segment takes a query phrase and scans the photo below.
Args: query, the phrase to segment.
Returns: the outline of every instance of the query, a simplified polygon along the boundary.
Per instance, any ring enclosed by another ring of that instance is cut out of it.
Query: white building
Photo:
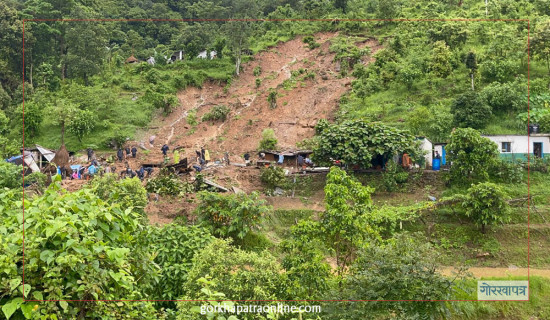
[[[197,58],[208,59],[206,58],[212,59],[216,58],[217,54],[217,52],[213,50],[208,53],[206,50],[202,50],[197,56]]]
[[[485,137],[496,143],[499,149],[501,158],[513,160],[527,160],[527,153],[539,157],[545,157],[550,156],[550,134],[531,134],[530,136],[524,135],[486,135]]]

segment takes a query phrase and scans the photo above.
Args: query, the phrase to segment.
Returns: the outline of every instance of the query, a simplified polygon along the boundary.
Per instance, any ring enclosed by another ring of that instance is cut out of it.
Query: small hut
[[[137,63],[140,61],[136,58],[135,57],[133,54],[127,59],[126,60],[126,64],[132,64]]]
[[[54,158],[50,161],[54,163],[58,166],[63,167],[68,166],[69,162],[69,153],[64,144],[60,147],[60,148],[56,153]]]

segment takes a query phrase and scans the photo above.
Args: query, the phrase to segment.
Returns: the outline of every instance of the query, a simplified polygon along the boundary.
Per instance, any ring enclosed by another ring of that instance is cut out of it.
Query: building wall
[[[421,146],[422,150],[427,152],[424,157],[425,159],[425,167],[427,168],[431,168],[432,164],[433,156],[433,144],[427,139],[421,139],[422,143]]]
[[[543,157],[550,157],[550,137],[546,136],[530,136],[528,141],[528,136],[508,135],[502,135],[498,136],[484,136],[497,144],[500,155],[501,158],[513,161],[518,160],[527,161],[527,153],[533,154],[534,149],[533,145],[536,141],[542,143],[543,151]],[[502,152],[502,142],[511,142],[510,152]]]

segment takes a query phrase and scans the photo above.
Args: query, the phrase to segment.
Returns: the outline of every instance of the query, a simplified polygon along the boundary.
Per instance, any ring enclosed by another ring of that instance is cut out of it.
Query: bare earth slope
[[[340,78],[334,60],[334,54],[329,53],[330,41],[337,34],[331,33],[316,34],[315,40],[322,45],[314,50],[309,50],[299,37],[256,55],[252,61],[243,65],[243,71],[224,92],[224,86],[213,83],[205,83],[202,89],[189,88],[179,93],[180,106],[169,116],[158,120],[155,125],[158,129],[149,131],[143,138],[145,142],[150,135],[157,135],[153,149],[149,155],[147,161],[161,161],[160,147],[168,141],[171,148],[178,146],[185,147],[185,157],[194,157],[194,152],[204,145],[210,152],[212,159],[222,158],[225,150],[232,156],[241,156],[246,152],[256,151],[262,131],[267,128],[272,128],[279,142],[279,149],[283,150],[295,148],[296,143],[314,135],[313,127],[321,117],[330,119],[336,111],[340,97],[350,88],[351,77]],[[187,123],[186,118],[190,111],[196,110],[198,120],[215,105],[224,105],[230,107],[231,111],[226,122],[202,122],[195,128]],[[294,87],[285,89],[281,86],[286,79],[294,80],[301,77],[291,77],[291,72],[300,69],[315,73],[315,78],[295,82]],[[267,97],[271,88],[278,91],[277,108],[270,109]],[[367,40],[359,46],[370,46],[373,55],[380,47],[375,40]],[[261,69],[261,75],[254,76],[253,71],[258,65]],[[261,85],[256,89],[256,78],[261,78]],[[364,62],[369,63],[371,59],[367,57]]]

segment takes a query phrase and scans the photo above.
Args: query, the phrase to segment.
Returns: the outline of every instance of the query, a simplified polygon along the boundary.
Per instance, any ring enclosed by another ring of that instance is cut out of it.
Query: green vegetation
[[[229,108],[223,105],[217,105],[219,106],[214,106],[211,111],[207,113],[202,116],[202,121],[225,121],[227,118],[228,113],[229,115],[230,110]]]
[[[490,1],[376,0],[292,1],[208,0],[106,1],[5,0],[0,4],[0,153],[3,159],[20,154],[20,146],[36,143],[57,150],[63,141],[71,151],[119,147],[163,120],[180,105],[180,90],[214,84],[228,93],[237,76],[251,94],[266,95],[272,113],[283,112],[294,89],[312,87],[338,76],[346,93],[338,99],[336,114],[320,114],[315,136],[302,141],[297,147],[312,148],[314,161],[327,166],[340,159],[347,171],[333,166],[328,174],[297,175],[290,181],[279,166],[256,171],[269,191],[281,186],[296,196],[262,199],[258,193],[217,193],[207,183],[216,170],[194,173],[194,185],[167,171],[143,183],[137,179],[117,180],[115,175],[98,176],[75,192],[65,191],[58,178],[36,173],[26,176],[23,202],[21,167],[0,162],[0,319],[282,319],[548,319],[549,279],[531,276],[530,302],[371,301],[367,302],[297,301],[296,305],[323,304],[322,314],[280,314],[201,315],[198,305],[240,305],[245,300],[330,300],[475,299],[476,279],[443,275],[437,270],[451,266],[527,267],[527,240],[531,268],[549,269],[550,160],[531,157],[528,165],[498,160],[498,148],[482,134],[525,134],[527,123],[537,123],[542,133],[550,133],[550,7],[547,0]],[[258,89],[277,78],[277,71],[256,63],[253,55],[266,50],[282,59],[293,58],[275,45],[298,38],[298,48],[315,57],[293,59],[302,65],[274,88]],[[404,170],[391,158],[404,152],[421,165],[423,157],[414,135],[446,143],[447,165],[442,171]],[[183,218],[159,227],[147,223],[148,192],[165,195],[156,210],[177,205],[179,199],[191,208]],[[200,121],[227,121],[231,109],[218,104],[199,120],[196,108],[185,119],[194,135]],[[278,141],[273,128],[263,130],[259,150],[274,150],[290,147]],[[355,174],[352,169],[372,168],[385,170]],[[206,299],[212,301],[148,301],[165,299]],[[243,180],[226,186],[260,186]],[[248,121],[249,128],[266,115],[258,114]],[[21,41],[25,41],[25,64],[21,59]],[[309,136],[305,130],[296,131],[299,140]],[[268,201],[288,210],[271,210]],[[318,61],[329,70],[316,70]],[[196,57],[204,50],[206,59]],[[73,190],[75,182],[65,182]]]
[[[259,145],[259,150],[276,150],[278,141],[275,136],[274,130],[272,129],[264,129],[262,132],[262,140],[260,140]]]

